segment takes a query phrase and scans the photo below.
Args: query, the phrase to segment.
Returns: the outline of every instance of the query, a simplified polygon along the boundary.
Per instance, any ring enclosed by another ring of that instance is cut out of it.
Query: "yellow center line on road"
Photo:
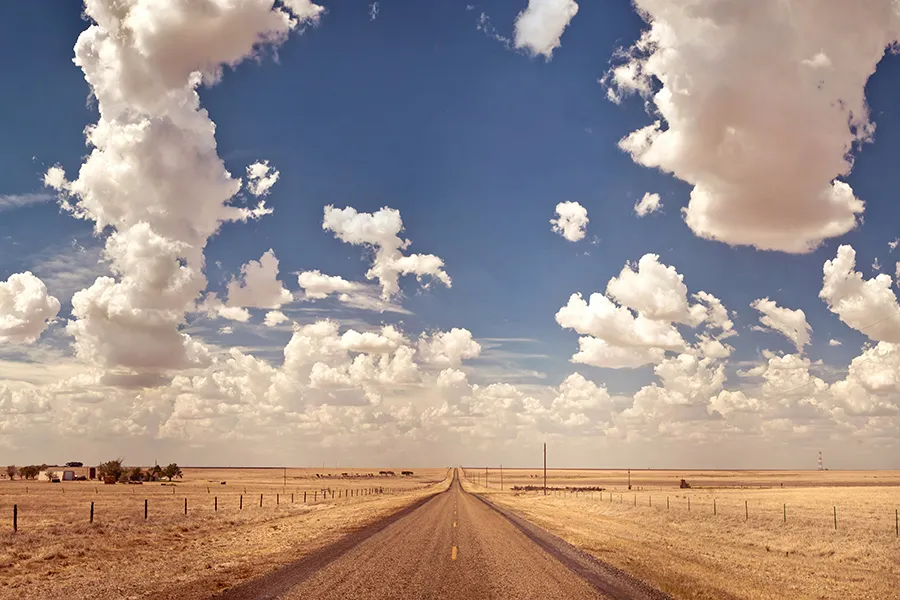
[[[455,561],[457,558],[457,546],[453,546],[452,548],[451,555],[451,560]]]

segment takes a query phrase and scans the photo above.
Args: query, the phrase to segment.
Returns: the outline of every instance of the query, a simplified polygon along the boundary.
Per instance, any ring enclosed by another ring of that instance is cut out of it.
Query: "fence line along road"
[[[109,511],[119,519],[129,513],[134,515],[136,520],[151,520],[158,516],[170,517],[179,513],[184,516],[216,514],[229,511],[250,512],[251,508],[244,506],[244,494],[237,492],[231,494],[210,496],[206,504],[197,501],[195,496],[206,497],[207,493],[195,492],[189,496],[195,497],[189,508],[188,495],[171,495],[167,492],[136,495],[123,492],[102,495],[95,489],[93,494],[88,491],[83,496],[96,498],[89,501],[85,500],[84,513],[88,524],[102,523],[102,517],[111,514],[104,511],[103,495],[109,499],[107,506],[117,505]],[[265,503],[266,493],[259,494],[259,506],[265,512],[276,513],[290,510],[290,506],[301,506],[417,491],[434,484],[429,483],[409,488],[378,487],[303,490],[301,495],[298,487],[290,496],[290,503],[281,501],[281,492],[267,494],[270,501],[274,495],[274,502]],[[13,533],[19,532],[20,517],[27,522],[29,518],[44,520],[53,515],[55,507],[38,506],[37,502],[48,499],[46,494],[36,494],[32,492],[26,497],[11,503]],[[72,504],[77,501],[70,497],[87,490],[79,489],[74,494],[72,489],[63,508],[67,518],[51,520],[57,524],[71,524],[75,521],[68,517],[78,510],[72,511]],[[137,504],[136,509],[123,511],[123,504]],[[19,510],[32,502],[34,503],[33,510]]]
[[[638,503],[638,494],[633,493],[631,501],[626,500],[623,493],[592,489],[582,489],[571,487],[546,487],[549,498],[556,497],[590,500],[623,505],[629,509],[669,511],[680,509],[671,502],[670,495],[666,495],[666,504],[664,509],[658,504],[654,507],[652,494],[647,494],[647,502]],[[714,497],[707,506],[699,505],[695,500],[693,511],[690,496],[685,496],[686,502],[682,509],[693,516],[706,514],[716,517],[720,515],[718,498]],[[463,477],[468,483],[489,489],[490,485],[485,485],[485,477],[474,472],[471,476],[462,468]],[[894,507],[894,519],[888,519],[890,527],[884,527],[900,539],[900,509]],[[833,531],[839,531],[837,503],[827,511],[827,521]],[[545,490],[539,486],[529,486],[528,489],[513,489],[510,493],[544,496]],[[749,523],[751,519],[750,502],[743,498],[743,511],[738,512],[738,517],[743,516],[743,521]],[[782,503],[780,514],[782,524],[788,524],[787,503]],[[759,522],[761,518],[755,516],[754,521]],[[758,512],[771,512],[771,510],[761,510]],[[493,493],[498,492],[494,488]]]

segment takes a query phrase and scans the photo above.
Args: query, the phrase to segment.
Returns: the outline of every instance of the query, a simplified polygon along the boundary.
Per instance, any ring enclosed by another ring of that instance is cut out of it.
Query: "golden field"
[[[298,558],[346,534],[390,514],[449,484],[448,469],[413,469],[414,476],[378,476],[379,469],[184,469],[184,480],[175,480],[174,486],[157,483],[104,485],[96,482],[70,482],[0,481],[0,599],[39,598],[91,599],[120,598],[203,598]],[[13,504],[19,506],[18,534],[12,531]],[[94,524],[89,523],[91,501],[95,508]],[[144,500],[148,502],[148,520],[144,520]],[[184,515],[184,499],[188,500],[188,516]],[[341,478],[342,471],[358,476]]]
[[[512,492],[512,485],[543,485],[540,470],[504,470],[502,493],[499,470],[489,470],[484,488],[484,469],[469,469],[465,486],[518,513],[590,553],[679,598],[726,599],[803,598],[829,599],[862,598],[900,598],[900,539],[897,535],[897,510],[900,506],[900,471],[631,471],[632,491],[627,490],[627,471],[548,470],[547,487],[563,488],[604,487],[603,492]],[[678,489],[681,477],[691,484],[693,489]]]

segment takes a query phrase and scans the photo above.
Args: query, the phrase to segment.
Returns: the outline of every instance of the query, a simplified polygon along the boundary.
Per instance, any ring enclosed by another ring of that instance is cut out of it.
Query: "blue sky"
[[[895,193],[900,175],[893,166],[898,134],[897,58],[887,55],[864,87],[876,129],[873,143],[862,144],[846,181],[867,205],[858,226],[801,255],[703,239],[690,230],[682,214],[694,186],[670,174],[640,164],[618,146],[619,140],[659,118],[651,99],[632,96],[614,104],[599,80],[617,63],[616,52],[635,43],[649,26],[629,2],[581,3],[549,59],[525,46],[516,50],[515,23],[527,0],[482,3],[382,1],[373,20],[368,2],[327,3],[317,23],[225,71],[218,85],[199,87],[201,103],[216,126],[217,154],[236,178],[255,160],[266,159],[281,175],[265,202],[275,213],[246,223],[224,223],[204,248],[208,289],[224,297],[226,285],[246,263],[274,249],[285,288],[297,294],[296,273],[313,270],[362,283],[371,264],[367,253],[322,229],[323,206],[332,205],[371,214],[386,206],[399,210],[410,252],[439,255],[453,283],[450,289],[436,282],[424,289],[413,277],[401,277],[402,295],[395,299],[409,314],[348,309],[334,300],[295,302],[281,309],[300,326],[329,316],[357,328],[396,324],[412,340],[422,332],[465,328],[482,346],[481,356],[465,364],[469,384],[512,383],[549,405],[561,381],[575,371],[615,395],[628,397],[655,379],[652,363],[631,370],[571,363],[579,337],[553,318],[574,292],[603,292],[609,279],[650,252],[682,274],[690,294],[703,290],[714,295],[732,312],[737,337],[727,338],[735,352],[723,362],[729,389],[745,388],[736,371],[764,362],[764,349],[783,355],[796,351],[789,340],[775,332],[752,330],[761,316],[749,304],[765,296],[790,309],[802,309],[813,334],[803,353],[827,384],[845,377],[863,343],[891,343],[851,328],[819,298],[823,267],[843,243],[853,246],[863,278],[872,278],[875,258],[891,277],[900,255],[887,247],[898,235]],[[50,199],[0,212],[0,279],[30,269],[62,304],[57,318],[36,345],[9,344],[4,353],[13,372],[15,359],[43,349],[68,368],[86,361],[70,349],[71,290],[61,282],[59,272],[83,271],[84,288],[109,269],[96,261],[111,229],[100,234],[56,205],[56,193],[42,185],[45,172],[58,164],[73,181],[88,152],[83,131],[100,117],[82,70],[72,62],[74,41],[88,25],[78,3],[18,2],[0,25],[7,83],[0,98],[2,120],[0,197],[44,194]],[[271,329],[259,325],[262,313],[254,310],[250,324],[228,323],[199,311],[187,312],[180,328],[217,349],[235,345],[279,368],[293,326]],[[562,201],[579,202],[591,218],[584,239],[571,243],[550,229],[555,206]],[[595,438],[623,435],[636,445],[660,428],[629,437],[621,423],[571,442],[572,461]],[[196,436],[174,442],[150,428],[131,441],[136,456],[167,442],[205,447]],[[503,457],[503,435],[486,436],[467,459]],[[646,192],[660,193],[663,209],[639,219],[633,206]],[[816,443],[842,445],[829,425]],[[26,440],[11,443],[14,452],[30,457]],[[249,194],[242,192],[234,202],[250,204]],[[222,326],[233,326],[233,335],[218,333]],[[795,464],[773,456],[775,466]],[[74,438],[62,447],[89,443]],[[900,389],[885,398],[894,405]],[[454,456],[448,448],[434,459]]]

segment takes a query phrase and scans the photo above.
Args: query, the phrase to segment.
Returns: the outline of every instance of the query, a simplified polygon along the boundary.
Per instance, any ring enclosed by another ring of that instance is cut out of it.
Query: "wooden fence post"
[[[148,499],[145,498],[144,507],[144,519],[147,520],[148,516]]]
[[[303,502],[306,503],[307,501],[307,493],[308,492],[304,491],[303,498]]]
[[[186,516],[188,513],[188,500],[185,496],[184,501],[184,515]]]
[[[667,511],[670,507],[669,498],[668,496],[666,497],[667,503]]]
[[[291,502],[293,505],[294,501],[294,493],[292,493],[291,496]]]
[[[748,506],[748,502],[749,501],[745,500],[745,521],[747,521],[749,517]]]
[[[217,512],[217,497],[214,497],[214,512]]]
[[[14,504],[13,511],[13,527],[14,533],[17,532],[18,528],[18,509],[17,504]]]
[[[280,495],[276,493],[276,505],[279,505],[280,503]]]
[[[262,507],[263,505],[263,494],[260,494],[260,501],[259,506]]]
[[[688,504],[688,509],[689,513],[691,510],[691,506],[690,499],[688,496],[687,500]]]
[[[836,508],[836,504],[834,507],[834,529],[837,530],[837,525]]]
[[[240,495],[239,502],[239,510],[242,510],[243,500],[243,495]]]
[[[783,504],[783,522],[786,523],[786,504],[787,503]]]
[[[717,513],[717,511],[716,500],[714,497],[714,517]]]
[[[896,536],[900,538],[900,510],[896,509],[895,510],[895,528]]]

